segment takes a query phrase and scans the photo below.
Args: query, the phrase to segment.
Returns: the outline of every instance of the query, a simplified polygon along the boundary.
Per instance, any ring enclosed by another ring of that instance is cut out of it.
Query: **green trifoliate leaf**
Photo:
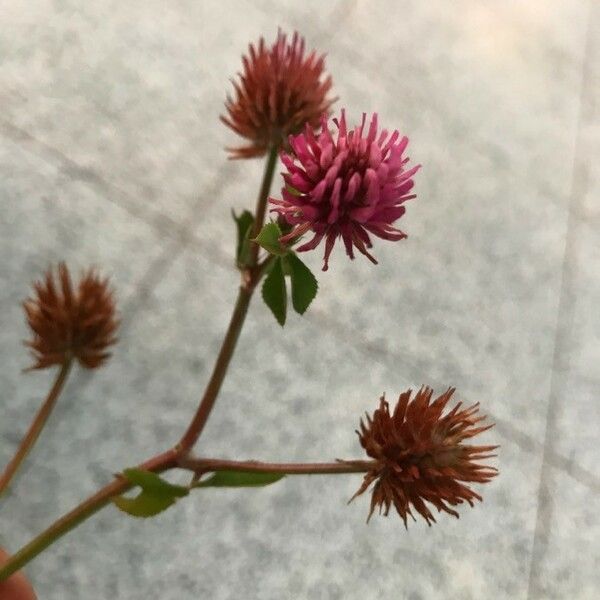
[[[250,235],[254,221],[253,215],[245,209],[238,217],[233,210],[232,214],[237,226],[237,238],[236,261],[238,267],[245,267],[248,261],[250,252]]]
[[[279,237],[281,237],[282,233],[277,223],[272,222],[264,225],[258,236],[254,239],[252,241],[257,243],[270,253],[279,256],[283,256],[289,251],[279,243]]]
[[[194,487],[257,487],[269,485],[278,481],[284,477],[283,474],[260,472],[226,471],[220,471],[215,473],[204,481],[194,484]]]
[[[121,511],[136,517],[151,517],[165,510],[176,502],[178,498],[188,495],[189,488],[171,484],[152,472],[132,468],[124,470],[123,474],[129,482],[140,487],[142,491],[136,496],[131,498],[123,496],[113,498],[114,503]]]
[[[282,258],[276,258],[272,267],[263,284],[262,289],[262,296],[265,303],[271,310],[281,326],[285,325],[287,302],[287,295],[285,278],[282,266]]]
[[[289,253],[285,258],[286,264],[286,272],[289,273],[291,280],[291,288],[292,304],[295,311],[300,314],[304,314],[310,304],[317,294],[318,288],[318,284],[314,275],[308,267],[293,253]]]

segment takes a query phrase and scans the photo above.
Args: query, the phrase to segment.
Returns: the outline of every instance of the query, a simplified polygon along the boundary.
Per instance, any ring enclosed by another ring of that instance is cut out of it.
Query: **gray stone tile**
[[[549,390],[568,202],[567,194],[549,192],[546,182],[553,176],[545,171],[538,181],[530,181],[515,163],[516,157],[466,143],[454,146],[446,155],[436,149],[423,159],[424,168],[417,178],[418,199],[412,201],[400,227],[410,236],[399,243],[375,242],[375,254],[381,264],[373,266],[365,260],[349,261],[338,247],[330,271],[321,277],[321,293],[315,305],[359,343],[364,342],[397,357],[398,368],[408,376],[413,372],[433,384],[455,385],[467,398],[482,400],[492,413],[539,439],[543,436],[546,403]],[[450,176],[456,159],[461,165],[461,178]],[[318,270],[321,254],[306,258]],[[332,290],[346,290],[338,295]]]
[[[345,24],[353,13],[358,3],[357,0],[332,0],[325,3],[312,1],[299,3],[292,0],[258,0],[255,4],[259,6],[266,12],[275,16],[282,27],[286,27],[291,30],[295,29],[309,39],[319,40],[320,45],[327,44],[331,39],[345,34]]]
[[[551,160],[559,167],[573,148],[573,137],[561,137],[566,122],[572,123],[577,109],[589,3],[564,0],[553,3],[552,10],[541,9],[542,3],[492,2],[482,4],[472,0],[450,3],[440,0],[412,6],[390,0],[376,3],[358,2],[344,26],[344,34],[335,37],[334,48],[329,51],[330,68],[334,74],[340,102],[357,112],[379,110],[385,119],[421,140],[423,128],[442,144],[449,139],[484,139],[505,148],[528,147],[531,151],[519,158],[534,165]],[[348,88],[348,71],[359,72]],[[547,144],[540,144],[541,133]]]
[[[539,564],[534,565],[537,571],[536,583],[530,590],[529,600],[557,600],[567,598],[575,598],[583,600],[591,600],[597,597],[600,581],[598,549],[598,525],[597,516],[600,505],[597,493],[592,493],[587,487],[575,482],[565,473],[553,471],[549,483],[549,491],[554,507],[552,520],[546,524],[544,531],[544,548],[539,559]]]
[[[598,124],[599,120],[596,115],[593,121],[586,123],[582,132],[580,139],[580,143],[582,150],[582,155],[589,157],[582,166],[580,175],[581,179],[581,185],[582,201],[578,216],[583,219],[589,220],[590,224],[595,224],[596,228],[600,222],[600,204],[598,201],[600,194],[600,170],[593,159],[600,154],[600,127]]]
[[[366,497],[345,506],[361,478],[291,478],[266,490],[200,492],[151,522],[126,519],[109,508],[43,556],[29,569],[36,584],[50,596],[73,597],[86,593],[101,597],[113,593],[133,598],[178,598],[183,593],[212,597],[313,598],[379,597],[401,592],[409,597],[479,598],[501,591],[507,597],[518,597],[524,590],[533,517],[538,458],[525,454],[492,431],[485,439],[503,444],[500,461],[503,475],[484,489],[484,505],[463,512],[459,521],[443,518],[431,529],[417,522],[406,533],[399,518],[374,519],[368,527],[364,524],[368,506]],[[211,268],[204,259],[187,250],[173,265],[131,323],[109,369],[100,371],[80,393],[76,380],[67,396],[78,396],[46,436],[44,462],[30,467],[29,477],[19,484],[21,502],[29,508],[17,511],[14,498],[5,509],[16,516],[4,534],[9,540],[23,539],[66,507],[67,497],[79,499],[118,469],[174,442],[196,404],[226,323],[236,284],[235,272]],[[314,460],[361,456],[354,429],[363,410],[372,411],[384,389],[390,398],[413,383],[397,370],[336,339],[318,324],[293,317],[282,331],[260,301],[253,305],[231,370],[198,451],[206,454],[239,458]],[[60,490],[56,477],[65,461],[69,462],[69,485]],[[39,489],[50,489],[53,493],[41,500]],[[499,530],[512,532],[510,536],[498,536]]]
[[[49,382],[50,374],[20,376],[26,353],[13,351],[26,334],[18,303],[48,263],[63,258],[80,267],[94,261],[113,277],[126,313],[122,338],[108,367],[92,375],[76,371],[23,474],[0,508],[5,517],[1,540],[11,551],[109,479],[113,472],[175,442],[196,406],[226,325],[238,279],[229,259],[235,239],[229,209],[252,208],[262,169],[260,161],[224,164],[223,146],[237,141],[217,120],[226,90],[247,43],[262,34],[272,39],[277,25],[299,29],[327,53],[336,91],[353,118],[378,109],[382,122],[411,136],[411,156],[425,166],[417,179],[418,195],[403,222],[410,239],[397,244],[377,243],[378,268],[360,260],[350,263],[338,250],[307,318],[292,316],[282,331],[259,300],[253,304],[232,368],[198,452],[237,458],[316,460],[359,455],[354,429],[363,410],[372,411],[384,390],[390,399],[407,387],[457,385],[461,400],[477,401],[502,424],[485,438],[500,445],[500,477],[483,489],[484,504],[429,528],[419,522],[405,532],[399,519],[375,519],[366,527],[367,498],[345,506],[360,478],[291,478],[264,490],[200,492],[154,520],[130,520],[109,507],[40,557],[27,569],[43,598],[214,598],[520,598],[527,594],[545,418],[549,393],[577,125],[583,155],[594,155],[596,64],[592,57],[579,108],[587,2],[519,3],[434,2],[408,6],[392,2],[284,3],[104,3],[86,6],[64,1],[6,8],[0,38],[3,115],[0,166],[2,274],[0,325],[3,345],[0,375],[5,402],[0,456],[7,458]],[[572,393],[555,413],[558,437],[547,456],[578,476],[552,476],[553,520],[536,559],[546,597],[591,597],[596,584],[592,519],[595,461],[597,321],[595,307],[597,169],[584,162],[579,247],[572,271],[573,319],[559,381]],[[319,251],[305,259],[317,273],[321,264]],[[177,239],[190,228],[194,238]]]
[[[587,51],[582,90],[580,113],[581,126],[579,131],[578,150],[580,156],[588,160],[581,160],[578,176],[581,195],[581,211],[583,218],[600,219],[600,204],[598,200],[600,193],[600,170],[593,158],[600,153],[600,124],[598,104],[598,99],[600,87],[600,7],[594,1],[591,5],[587,45]]]
[[[600,287],[597,276],[600,263],[600,236],[597,225],[574,217],[571,251],[569,257],[569,288],[565,294],[565,334],[557,358],[556,391],[557,397],[553,416],[557,434],[550,442],[553,449],[600,477],[596,447],[597,435],[597,425],[600,420],[600,409],[597,404],[600,391],[600,373],[598,369],[600,358],[600,321],[597,308],[600,297]]]
[[[147,210],[162,212],[179,221],[186,219],[192,205],[198,201],[204,182],[221,167],[225,156],[223,147],[237,140],[218,120],[230,79],[240,69],[240,57],[248,42],[264,34],[272,38],[277,32],[271,16],[246,3],[180,2],[165,6],[158,2],[102,3],[84,6],[75,2],[64,1],[57,3],[34,2],[26,12],[12,6],[4,12],[0,48],[4,57],[0,80],[4,119],[58,150],[85,170],[93,172],[127,192],[134,204]]]
[[[396,355],[406,375],[418,373],[434,382],[457,384],[469,397],[489,398],[493,414],[509,422],[518,408],[523,430],[541,440],[549,385],[571,177],[583,49],[579,34],[585,31],[585,7],[564,3],[537,22],[529,9],[512,5],[497,12],[467,3],[467,14],[427,4],[407,14],[394,3],[372,6],[359,3],[349,19],[345,35],[334,39],[328,58],[342,101],[359,118],[359,111],[377,108],[392,126],[399,123],[411,137],[412,158],[425,166],[417,178],[418,197],[403,220],[410,239],[397,245],[377,244],[381,264],[374,272],[369,264],[347,264],[344,258],[335,259],[332,271],[321,279],[322,291],[314,307],[335,319],[346,313],[350,317],[337,323],[349,336]],[[382,23],[404,16],[414,36],[429,30],[449,43],[413,49],[413,36],[399,36]],[[229,246],[232,233],[225,233],[217,206],[197,229],[199,237],[209,233]],[[383,308],[375,304],[370,286],[364,284],[344,296],[325,293],[330,288],[352,290],[357,279],[383,287],[375,293],[386,300]],[[361,57],[351,41],[377,32],[377,45]],[[489,32],[494,16],[498,16],[497,38],[486,39],[476,25]],[[235,197],[244,196],[245,179],[232,182]],[[252,177],[257,180],[261,169],[253,164]],[[558,56],[563,77],[555,78]],[[508,51],[504,46],[512,39],[518,43]],[[376,64],[379,77],[372,77],[372,66]],[[307,258],[318,269],[317,256]],[[526,95],[517,93],[529,84]]]
[[[600,320],[597,309],[600,292],[597,275],[600,264],[600,215],[594,215],[592,197],[597,196],[598,167],[591,151],[598,140],[598,129],[594,121],[594,112],[597,99],[597,86],[593,85],[598,73],[599,46],[594,34],[600,25],[600,12],[594,3],[588,35],[587,54],[584,68],[578,133],[571,196],[571,210],[563,270],[562,292],[555,350],[553,390],[548,423],[547,450],[558,452],[595,476],[600,476],[595,449],[596,429],[600,414],[597,408],[597,399],[600,388],[600,372],[598,368],[600,357]]]
[[[1,265],[3,285],[0,292],[2,330],[14,341],[13,334],[20,338],[26,335],[24,323],[17,328],[16,324],[22,321],[20,302],[30,293],[32,281],[41,277],[49,266],[65,259],[75,275],[82,269],[95,266],[111,279],[119,305],[125,303],[134,294],[148,264],[162,250],[154,231],[146,224],[132,218],[127,212],[100,196],[86,184],[72,180],[68,173],[30,153],[11,141],[0,137],[0,177],[2,181],[1,193],[3,208],[0,223],[0,253],[4,258]],[[25,366],[24,353],[17,353],[19,365]]]
[[[576,224],[574,248],[575,253],[571,266],[573,273],[573,288],[571,292],[574,303],[574,309],[571,348],[567,360],[571,365],[576,375],[585,378],[600,380],[600,372],[598,368],[600,361],[600,320],[597,309],[600,296],[600,285],[598,281],[598,267],[600,263],[600,230],[597,223],[591,222],[581,222]]]

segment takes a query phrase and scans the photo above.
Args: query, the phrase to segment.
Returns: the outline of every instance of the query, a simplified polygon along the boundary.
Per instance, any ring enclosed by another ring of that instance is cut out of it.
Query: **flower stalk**
[[[271,188],[277,162],[279,151],[279,145],[273,145],[269,151],[266,163],[261,186],[258,196],[255,212],[255,217],[251,234],[250,239],[254,239],[260,232],[264,223],[270,190]],[[253,266],[257,264],[260,247],[257,243],[252,244],[250,263]]]
[[[62,365],[52,386],[45,400],[35,416],[28,430],[22,439],[15,454],[6,467],[0,478],[0,495],[2,495],[7,489],[19,468],[35,444],[45,425],[63,389],[68,377],[72,364],[72,359],[67,359]]]
[[[334,462],[316,463],[279,463],[255,461],[243,461],[196,458],[188,456],[178,460],[178,466],[185,469],[192,470],[198,476],[208,472],[231,471],[253,473],[269,473],[287,475],[307,475],[346,474],[367,472],[375,466],[375,461],[369,460],[355,460],[351,461],[339,460]]]

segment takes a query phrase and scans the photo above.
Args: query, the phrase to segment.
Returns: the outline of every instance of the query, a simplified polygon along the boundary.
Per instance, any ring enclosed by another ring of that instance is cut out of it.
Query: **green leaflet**
[[[285,476],[282,474],[259,472],[227,471],[218,471],[206,480],[195,484],[194,487],[257,487],[269,485],[278,481]]]
[[[279,256],[275,260],[262,286],[262,297],[266,305],[270,308],[278,322],[281,326],[285,325],[287,305],[287,295],[285,278],[282,266],[282,260]]]
[[[283,256],[289,251],[281,245],[278,238],[281,237],[282,233],[277,223],[271,222],[264,225],[261,231],[257,237],[251,241],[255,242],[272,254],[279,256]]]
[[[254,221],[254,217],[248,210],[244,210],[238,217],[232,209],[232,215],[236,223],[237,227],[236,263],[239,268],[243,268],[247,264],[250,253],[250,235]]]
[[[285,258],[287,265],[286,271],[289,272],[291,283],[291,288],[292,304],[295,311],[300,314],[304,314],[310,304],[317,294],[318,288],[318,284],[316,278],[309,268],[298,258],[296,254],[290,252]]]
[[[188,495],[189,491],[188,487],[173,485],[151,472],[133,468],[124,470],[123,474],[129,482],[140,487],[142,491],[136,496],[131,498],[123,496],[118,496],[112,499],[113,503],[122,511],[133,516],[145,518],[153,516],[165,510],[176,502],[178,498]]]
[[[113,503],[122,511],[134,517],[146,518],[157,515],[176,503],[178,499],[189,494],[190,488],[171,484],[154,473],[136,468],[123,470],[123,474],[129,482],[141,488],[137,496],[132,497],[118,496],[112,499]],[[269,485],[283,478],[284,474],[260,472],[228,471],[220,471],[212,474],[207,480],[195,483],[190,487],[194,488],[215,487],[259,487]]]

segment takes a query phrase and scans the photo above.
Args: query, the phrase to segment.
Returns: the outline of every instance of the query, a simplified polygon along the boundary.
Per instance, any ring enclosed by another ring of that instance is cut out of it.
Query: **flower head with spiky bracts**
[[[72,358],[76,359],[84,368],[95,368],[101,366],[111,354],[106,349],[116,342],[115,333],[119,323],[115,315],[115,306],[112,293],[109,288],[107,279],[101,279],[96,272],[92,269],[83,274],[76,289],[73,288],[68,268],[63,262],[58,265],[56,280],[51,268],[47,271],[45,279],[34,284],[34,296],[23,302],[28,324],[33,334],[33,339],[25,343],[31,348],[36,363],[30,368],[40,369],[63,364]]]
[[[270,146],[279,147],[290,134],[299,132],[306,125],[313,127],[317,126],[321,115],[327,112],[335,99],[328,96],[332,83],[331,76],[324,76],[325,55],[318,56],[315,51],[305,54],[305,41],[296,31],[289,42],[286,35],[279,30],[276,42],[269,48],[262,37],[256,47],[250,43],[248,56],[243,56],[243,73],[239,74],[239,82],[233,81],[235,98],[228,96],[225,104],[227,115],[221,116],[221,120],[236,133],[250,141],[250,145],[229,149],[233,158],[250,158],[264,155]]]
[[[282,160],[287,170],[283,175],[286,185],[282,190],[282,200],[270,198],[274,211],[280,214],[294,229],[280,239],[284,244],[311,230],[314,237],[296,249],[301,252],[313,249],[325,238],[324,271],[328,269],[328,261],[336,239],[341,237],[349,257],[354,259],[354,247],[374,263],[378,262],[367,250],[372,247],[370,235],[397,242],[407,236],[392,224],[405,213],[404,202],[416,196],[410,193],[414,185],[413,178],[420,166],[405,168],[409,159],[403,155],[409,141],[395,130],[390,136],[386,130],[378,131],[378,115],[373,114],[367,131],[365,113],[360,125],[351,130],[347,127],[345,111],[341,110],[341,119],[332,119],[338,130],[336,138],[331,134],[326,116],[322,117],[321,130],[317,136],[309,126],[303,133],[290,138],[291,153],[282,152]]]
[[[402,393],[392,413],[385,399],[381,398],[379,408],[361,424],[358,433],[361,445],[374,461],[373,466],[366,474],[361,486],[352,499],[366,491],[373,483],[369,520],[377,506],[386,516],[393,505],[407,526],[407,516],[413,517],[412,507],[430,524],[436,521],[427,503],[458,518],[458,512],[450,508],[466,502],[473,507],[474,500],[482,501],[482,497],[464,483],[487,483],[497,474],[496,469],[476,462],[494,456],[490,454],[498,446],[476,446],[462,443],[494,426],[477,426],[486,416],[478,416],[478,404],[461,410],[461,403],[456,404],[448,413],[442,414],[454,392],[452,387],[432,402],[433,390],[423,386],[411,401],[412,390]]]

